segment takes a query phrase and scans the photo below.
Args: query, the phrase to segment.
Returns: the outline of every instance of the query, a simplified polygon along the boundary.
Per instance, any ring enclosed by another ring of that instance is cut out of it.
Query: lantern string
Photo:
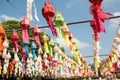
[[[11,5],[19,12],[23,15],[25,15],[25,13],[24,13],[18,8],[13,4],[15,3],[13,3],[9,0],[5,0]]]
[[[91,22],[91,20],[82,20],[84,21],[71,22],[65,24],[70,25],[78,24],[87,23]],[[107,18],[110,20],[111,19],[120,18],[120,14],[119,16],[114,16]],[[45,28],[49,28],[49,26],[39,26],[39,28],[44,29]],[[17,31],[20,31],[21,29],[21,27],[16,28]],[[11,32],[13,30],[6,30],[6,32]],[[30,28],[28,29],[32,29],[34,28]],[[55,24],[55,26],[56,26],[56,25]]]

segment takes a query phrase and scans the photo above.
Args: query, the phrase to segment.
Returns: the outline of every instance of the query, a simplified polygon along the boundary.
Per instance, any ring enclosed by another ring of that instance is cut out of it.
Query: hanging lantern
[[[62,16],[60,11],[57,11],[56,16],[55,14],[54,20],[57,26],[58,25],[62,25],[64,21],[64,20],[63,16]]]
[[[1,22],[0,24],[0,56],[2,56],[2,52],[1,52],[3,49],[3,42],[2,37],[5,36],[5,30],[3,28]]]
[[[13,42],[14,46],[14,49],[16,52],[19,46],[17,42],[19,38],[19,36],[16,31],[17,30],[14,30],[12,35],[11,38]]]
[[[42,38],[43,38],[44,45],[44,49],[46,53],[49,53],[48,45],[47,41],[48,43],[49,37],[45,34],[47,33],[44,33]]]
[[[34,29],[35,40],[39,47],[40,49],[42,47],[39,37],[39,36],[41,32],[37,25],[36,26],[35,24]]]
[[[67,46],[70,47],[70,46],[69,33],[70,31],[65,22],[63,24],[62,30],[61,28],[62,32],[63,35]]]
[[[26,16],[24,16],[23,20],[21,20],[20,24],[22,28],[22,36],[23,42],[27,42],[28,44],[29,41],[28,30],[30,26],[30,22]]]
[[[53,57],[53,48],[55,44],[54,43],[53,39],[51,37],[48,43],[49,50],[50,52],[50,56]]]
[[[22,28],[22,35],[23,43],[25,50],[26,55],[27,57],[29,53],[28,49],[29,39],[28,33],[28,29],[30,26],[30,22],[26,16],[24,16],[23,20],[21,20],[20,24]]]
[[[24,16],[23,20],[21,20],[20,24],[23,30],[24,29],[28,29],[30,26],[30,22],[28,18],[26,17],[28,16]]]
[[[89,0],[92,4],[100,3],[104,0]]]
[[[44,7],[42,9],[42,14],[43,16],[46,20],[52,32],[53,36],[57,36],[57,33],[55,27],[54,29],[54,25],[52,21],[52,17],[56,14],[54,12],[54,8],[51,4],[50,6],[50,0],[47,0],[45,3]]]
[[[62,38],[61,27],[62,23],[63,25],[64,19],[62,15],[61,15],[60,11],[57,11],[57,12],[54,18],[54,22],[55,22],[58,34],[59,37]]]

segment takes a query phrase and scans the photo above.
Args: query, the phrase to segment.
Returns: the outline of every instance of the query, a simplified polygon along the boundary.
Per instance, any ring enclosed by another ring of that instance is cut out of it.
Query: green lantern
[[[54,21],[56,25],[57,32],[59,37],[62,38],[61,27],[62,23],[63,25],[64,20],[63,16],[62,16],[60,11],[57,11],[55,17],[54,16]]]

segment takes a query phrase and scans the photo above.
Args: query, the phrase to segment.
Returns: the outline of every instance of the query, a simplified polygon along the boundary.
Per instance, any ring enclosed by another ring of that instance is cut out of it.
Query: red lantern
[[[89,0],[92,4],[100,3],[104,0]]]
[[[43,8],[42,9],[42,14],[43,16],[46,20],[48,24],[49,25],[53,35],[56,36],[57,36],[57,33],[55,27],[54,29],[54,25],[52,21],[52,17],[54,17],[55,13],[54,12],[54,8],[51,4],[50,6],[50,2],[51,1],[47,0]]]
[[[48,60],[51,61],[52,61],[52,57],[50,56],[48,56]]]
[[[19,46],[17,42],[19,38],[18,34],[17,34],[16,30],[14,30],[12,35],[11,38],[14,44],[14,46],[15,52]]]

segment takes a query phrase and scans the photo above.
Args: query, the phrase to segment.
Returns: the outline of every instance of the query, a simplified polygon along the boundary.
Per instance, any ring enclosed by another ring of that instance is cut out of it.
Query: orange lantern
[[[2,24],[0,24],[0,56],[2,56],[2,52],[1,52],[3,49],[3,42],[2,37],[5,36],[5,31],[2,26]]]

